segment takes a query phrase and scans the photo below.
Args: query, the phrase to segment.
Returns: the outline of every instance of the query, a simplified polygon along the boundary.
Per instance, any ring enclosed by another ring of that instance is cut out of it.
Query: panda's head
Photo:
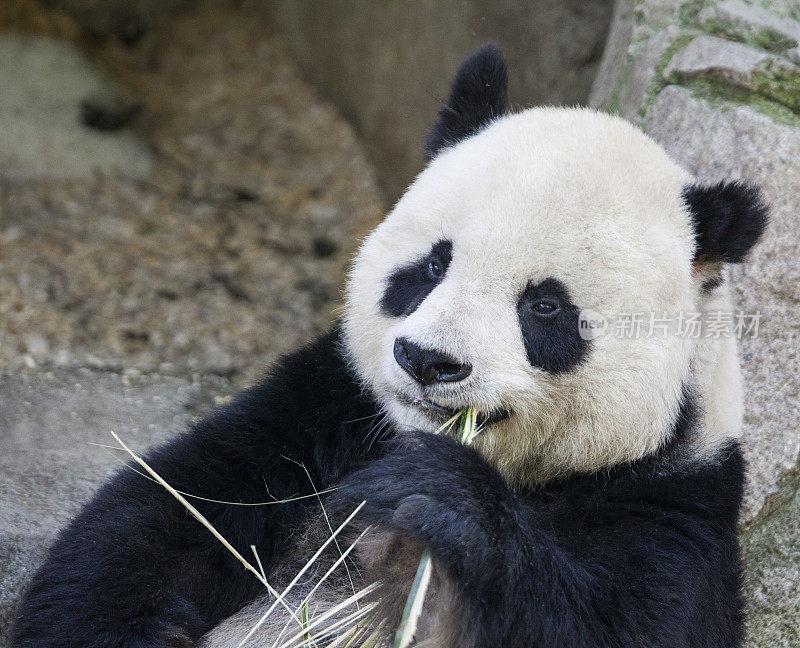
[[[436,430],[461,407],[475,406],[486,428],[475,443],[510,479],[531,481],[642,457],[662,444],[673,429],[687,386],[697,382],[726,383],[730,401],[737,401],[739,385],[734,345],[724,341],[704,354],[709,356],[698,369],[698,341],[676,330],[685,315],[704,309],[726,262],[740,262],[765,227],[765,210],[757,191],[737,182],[701,188],[646,135],[622,119],[584,109],[540,108],[508,113],[505,64],[495,46],[487,45],[464,62],[425,146],[429,163],[381,225],[366,239],[355,261],[348,286],[345,325],[347,351],[361,377],[400,427]],[[738,427],[737,410],[722,427]],[[597,334],[605,316],[606,334]]]

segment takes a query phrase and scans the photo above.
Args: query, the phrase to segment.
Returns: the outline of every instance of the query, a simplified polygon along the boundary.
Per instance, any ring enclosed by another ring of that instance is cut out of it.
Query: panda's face
[[[486,427],[477,444],[511,476],[530,475],[538,461],[547,474],[592,467],[645,454],[662,442],[675,418],[691,354],[690,342],[670,331],[651,334],[645,329],[651,316],[663,323],[696,306],[697,288],[692,272],[695,234],[681,193],[689,178],[652,140],[624,121],[586,110],[535,109],[502,119],[439,155],[417,179],[383,223],[366,239],[352,269],[347,298],[346,335],[349,353],[360,374],[399,426],[437,430],[458,408],[476,406]],[[580,314],[589,311],[612,318],[604,335],[591,339],[579,329]],[[644,322],[641,332],[614,329],[627,316]]]

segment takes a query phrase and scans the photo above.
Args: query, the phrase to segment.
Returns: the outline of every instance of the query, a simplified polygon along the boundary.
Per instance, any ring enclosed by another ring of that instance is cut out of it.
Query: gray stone
[[[674,56],[664,71],[664,79],[669,80],[677,76],[681,78],[692,78],[705,75],[717,75],[723,80],[736,85],[747,87],[754,72],[765,67],[768,62],[775,61],[775,57],[766,52],[716,37],[702,36],[694,39]]]
[[[630,80],[618,96],[616,109],[619,114],[627,119],[638,123],[641,118],[641,109],[646,103],[658,72],[658,66],[660,62],[680,36],[681,32],[676,26],[670,25],[644,42],[640,52],[631,65]]]
[[[699,24],[707,31],[718,33],[771,50],[789,50],[788,55],[800,62],[800,22],[777,14],[762,7],[737,0],[728,0],[705,8],[698,15]]]
[[[770,495],[776,491],[781,477],[795,467],[800,451],[800,411],[798,407],[798,388],[800,384],[800,287],[797,282],[797,263],[800,256],[800,213],[796,201],[800,193],[800,130],[777,124],[746,106],[723,112],[711,108],[703,101],[692,97],[689,90],[669,85],[658,96],[647,118],[646,129],[671,155],[702,181],[711,182],[727,179],[745,179],[761,186],[772,207],[772,221],[762,241],[745,264],[732,272],[732,282],[736,289],[738,308],[746,313],[761,312],[760,329],[756,337],[742,340],[741,347],[746,390],[744,437],[749,466],[747,490],[742,521],[744,526],[758,519]]]
[[[664,78],[668,81],[685,81],[697,78],[710,78],[762,94],[793,109],[800,109],[800,68],[777,56],[749,46],[710,36],[701,36],[694,39],[685,47],[677,52],[664,71]]]
[[[632,40],[635,43],[652,36],[670,25],[682,26],[687,22],[685,18],[685,11],[698,3],[684,0],[634,0],[634,12],[635,16]]]
[[[778,510],[762,523],[742,534],[741,540],[744,560],[748,566],[745,582],[745,592],[748,603],[748,628],[751,645],[767,648],[797,648],[800,644],[800,540],[800,491],[796,471],[785,487],[794,491],[794,495]]]
[[[98,174],[123,175],[130,177],[146,177],[152,169],[151,156],[141,141],[131,132],[104,133],[83,125],[80,118],[81,102],[90,97],[117,103],[130,103],[123,90],[112,81],[73,44],[43,37],[3,34],[0,41],[0,177],[19,179],[26,178],[90,178]]]
[[[674,0],[652,0],[645,2],[634,0],[616,0],[612,23],[597,75],[593,84],[589,102],[590,107],[616,113],[638,124],[651,99],[664,83],[660,78],[664,61],[672,50],[677,39],[685,39],[690,36],[680,25],[681,2]]]
[[[135,451],[141,451],[182,431],[193,417],[208,410],[216,397],[224,397],[231,392],[231,384],[220,378],[189,379],[155,375],[128,375],[84,369],[59,369],[52,372],[25,372],[0,374],[0,538],[0,646],[6,645],[10,621],[18,598],[31,574],[43,560],[45,551],[57,532],[110,474],[120,468],[125,455],[92,444],[116,445],[108,431],[113,430]]]

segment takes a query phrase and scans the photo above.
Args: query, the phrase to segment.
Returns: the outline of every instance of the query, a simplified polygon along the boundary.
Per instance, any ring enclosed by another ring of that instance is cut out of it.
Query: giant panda
[[[741,385],[735,339],[682,336],[676,325],[684,314],[731,309],[725,265],[742,261],[765,227],[768,211],[757,189],[738,181],[701,186],[644,133],[619,118],[585,109],[537,108],[511,113],[506,97],[506,66],[495,45],[489,43],[465,60],[425,144],[429,164],[359,250],[348,279],[344,316],[331,332],[280,361],[263,380],[145,459],[175,488],[204,498],[249,504],[317,492],[318,496],[267,506],[237,506],[200,499],[192,502],[241,553],[256,545],[267,578],[280,590],[346,513],[360,505],[351,534],[369,529],[352,553],[349,574],[331,577],[312,600],[331,606],[372,581],[388,646],[424,548],[431,553],[434,573],[414,641],[419,646],[734,648],[742,643],[743,612],[736,527],[745,470],[737,439],[742,418]],[[169,493],[132,471],[123,470],[107,484],[59,536],[19,607],[11,644],[16,648],[143,648],[236,646],[274,598]],[[469,447],[436,430],[466,405],[478,408],[481,433]],[[669,322],[661,333],[626,335],[612,331],[612,323],[637,312]],[[281,645],[287,613],[281,608],[249,639],[251,647]],[[587,313],[607,317],[605,335],[583,330]],[[311,577],[297,585],[302,594],[314,586]]]

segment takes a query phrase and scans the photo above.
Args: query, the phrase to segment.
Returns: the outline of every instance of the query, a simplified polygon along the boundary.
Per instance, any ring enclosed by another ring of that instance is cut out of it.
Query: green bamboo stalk
[[[400,624],[396,633],[392,648],[407,648],[413,639],[432,573],[432,558],[427,548],[422,556],[406,602]],[[478,435],[480,431],[477,427],[477,411],[471,407],[461,411],[442,426],[437,432],[448,431],[458,420],[458,429],[457,438],[461,444],[469,445]]]

